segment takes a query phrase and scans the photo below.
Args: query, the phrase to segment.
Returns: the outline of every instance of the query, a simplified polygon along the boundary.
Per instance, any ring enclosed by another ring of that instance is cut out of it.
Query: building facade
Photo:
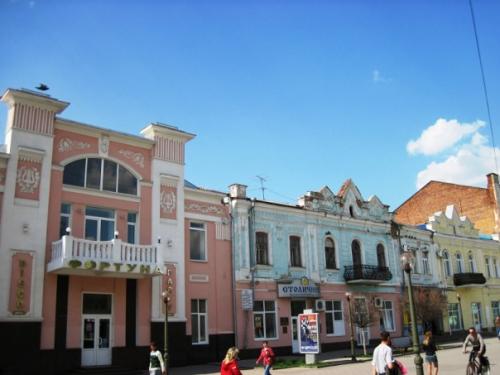
[[[231,342],[232,316],[230,272],[231,259],[227,212],[219,201],[223,195],[198,189],[184,181],[185,145],[195,136],[171,126],[155,123],[148,126],[137,136],[98,127],[59,117],[69,103],[36,92],[8,89],[1,98],[8,108],[4,151],[0,155],[0,332],[13,340],[3,343],[0,367],[6,373],[18,371],[52,373],[82,366],[114,365],[132,367],[146,367],[149,342],[155,338],[163,348],[163,331],[166,307],[161,292],[169,290],[168,318],[171,365],[184,364],[198,358],[217,360],[222,350],[217,347]],[[216,319],[215,310],[222,311],[228,320]],[[194,227],[199,230],[194,240],[191,231]]]
[[[348,180],[336,195],[326,186],[318,192],[309,192],[301,198],[296,206],[251,199],[246,196],[246,186],[236,184],[232,185],[226,203],[231,206],[234,257],[236,326],[235,339],[238,346],[250,352],[260,347],[263,340],[267,340],[275,348],[284,353],[298,352],[297,315],[308,309],[318,312],[320,321],[320,341],[324,351],[336,347],[346,347],[350,339],[350,307],[356,328],[355,339],[359,345],[364,340],[376,339],[380,330],[387,330],[394,336],[401,336],[400,282],[399,253],[395,248],[391,235],[391,216],[387,207],[375,196],[365,202],[354,183]],[[360,327],[356,319],[365,320]]]

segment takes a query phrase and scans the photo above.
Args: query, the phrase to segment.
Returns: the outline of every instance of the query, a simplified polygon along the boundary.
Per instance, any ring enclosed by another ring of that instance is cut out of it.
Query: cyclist
[[[467,353],[466,349],[469,342],[472,346],[472,350],[469,357],[469,362],[473,361],[476,354],[479,359],[479,371],[481,374],[482,367],[484,360],[484,355],[486,351],[486,346],[482,337],[476,330],[473,326],[468,329],[468,335],[465,340],[463,344],[463,354]]]

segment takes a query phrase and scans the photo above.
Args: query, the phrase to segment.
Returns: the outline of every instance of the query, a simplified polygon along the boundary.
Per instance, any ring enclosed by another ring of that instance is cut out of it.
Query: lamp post
[[[459,306],[460,320],[462,329],[465,330],[463,319],[462,307],[461,302],[461,298],[460,294],[457,293],[456,295],[458,302]]]
[[[350,339],[351,355],[351,359],[353,362],[356,361],[355,353],[354,338],[354,329],[352,312],[351,297],[351,293],[347,292],[345,293],[348,303],[349,311],[350,331]]]
[[[168,312],[169,308],[170,296],[173,290],[173,279],[172,281],[170,270],[167,269],[166,274],[166,280],[165,278],[166,283],[165,288],[162,293],[162,298],[165,305],[165,309],[164,332],[164,358],[166,374],[168,374],[168,316]]]
[[[414,360],[416,372],[416,375],[424,375],[423,368],[423,360],[420,354],[419,343],[419,339],[417,331],[417,326],[415,308],[411,279],[411,271],[412,267],[410,262],[411,258],[411,253],[406,252],[404,256],[402,257],[404,274],[406,275],[408,288],[408,296],[409,300],[410,314],[412,334],[412,345],[413,351],[415,355]]]

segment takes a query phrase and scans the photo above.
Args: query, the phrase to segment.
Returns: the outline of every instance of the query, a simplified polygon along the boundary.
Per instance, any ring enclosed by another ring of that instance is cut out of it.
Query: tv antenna
[[[265,200],[265,192],[266,188],[264,187],[264,183],[266,180],[267,179],[261,176],[258,175],[256,176],[260,181],[261,188],[260,188],[262,191],[262,199]]]

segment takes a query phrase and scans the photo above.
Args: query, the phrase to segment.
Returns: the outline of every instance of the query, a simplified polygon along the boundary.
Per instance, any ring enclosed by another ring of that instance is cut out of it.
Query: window
[[[137,195],[137,179],[132,173],[122,166],[113,161],[97,158],[86,158],[72,162],[65,166],[63,176],[63,183],[67,185],[79,186],[87,188],[127,194],[133,195]]]
[[[263,265],[270,265],[269,260],[268,239],[268,234],[265,232],[256,232],[256,264]]]
[[[430,274],[429,261],[429,256],[427,251],[423,251],[425,252],[422,252],[422,262],[423,274],[428,275]]]
[[[193,344],[208,344],[207,327],[208,320],[207,317],[207,301],[203,299],[192,299],[191,302],[191,340]]]
[[[381,321],[381,328],[380,326],[381,331],[386,331],[390,332],[395,331],[394,319],[394,315],[392,301],[384,300],[380,311]]]
[[[135,244],[136,242],[136,228],[137,214],[135,213],[128,213],[127,218],[127,242],[131,244]]]
[[[267,339],[276,338],[276,320],[275,301],[270,300],[264,301],[254,301],[253,311],[254,329],[254,335],[255,339]]]
[[[469,267],[470,272],[473,273],[477,272],[476,265],[474,258],[471,251],[470,253],[469,251],[468,255],[468,259]]]
[[[361,266],[362,262],[361,257],[361,251],[360,244],[358,240],[354,240],[351,245],[352,251],[352,255],[353,265],[356,266]]]
[[[386,263],[385,252],[384,246],[382,244],[378,244],[377,247],[376,252],[377,250],[377,258],[378,266],[381,267],[386,267]]]
[[[108,241],[113,239],[115,228],[115,215],[114,210],[90,207],[87,207],[85,211],[85,238],[89,240],[98,241]]]
[[[66,203],[62,203],[61,205],[60,220],[60,225],[59,236],[60,238],[65,235],[67,234],[66,229],[71,227],[71,205]]]
[[[492,301],[491,304],[492,311],[492,315],[494,319],[498,316],[500,316],[500,301]]]
[[[190,225],[190,260],[207,260],[206,247],[206,243],[205,239],[206,235],[205,224],[201,223],[191,222]]]
[[[500,278],[500,264],[497,263],[497,259],[495,258],[493,258],[493,267],[495,271],[495,276],[496,278]]]
[[[490,259],[489,257],[485,257],[485,267],[487,272],[488,278],[491,278],[493,274],[491,268]]]
[[[459,305],[458,303],[449,303],[448,306],[448,312],[449,326],[451,331],[455,331],[462,330],[463,328],[461,323],[461,319]]]
[[[335,249],[335,245],[334,241],[330,238],[326,238],[325,241],[325,254],[326,268],[329,269],[337,269],[336,258]]]
[[[289,237],[290,245],[290,263],[291,267],[302,267],[301,250],[301,238],[298,236],[291,236]]]
[[[354,210],[352,205],[350,206],[349,207],[349,212],[351,217],[354,217]]]
[[[345,329],[343,313],[342,305],[342,301],[338,300],[333,301],[325,301],[325,307],[326,333],[329,335],[341,336],[345,335]]]
[[[447,251],[444,251],[443,254],[443,260],[445,275],[447,277],[451,276],[451,271],[449,255]]]
[[[457,273],[462,273],[464,272],[464,268],[463,259],[460,253],[457,253],[456,256],[456,265]]]

